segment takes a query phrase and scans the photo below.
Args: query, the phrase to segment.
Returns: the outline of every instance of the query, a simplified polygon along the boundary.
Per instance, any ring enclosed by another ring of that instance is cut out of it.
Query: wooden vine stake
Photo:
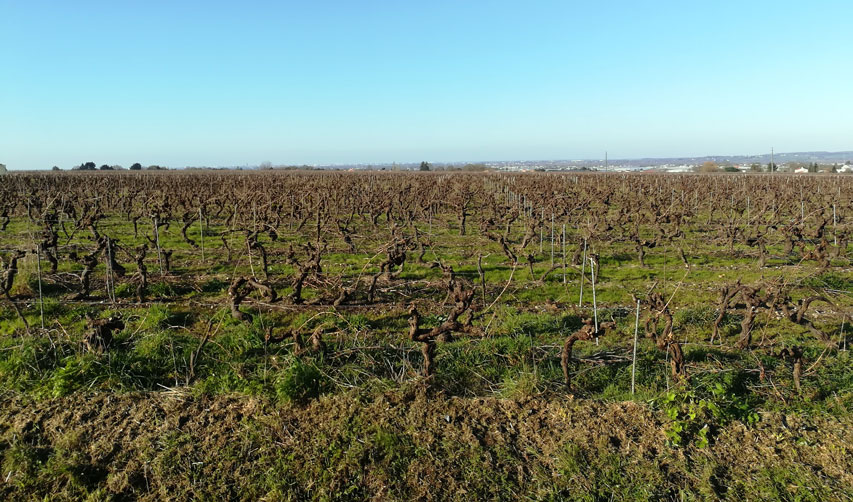
[[[42,277],[40,259],[41,244],[36,245],[32,231],[30,227],[30,223],[28,220],[27,225],[27,229],[32,243],[36,249],[37,259],[38,291],[39,293],[40,317],[42,330],[45,330],[43,297],[42,290]],[[27,215],[30,212],[29,201],[27,207]],[[13,302],[13,307],[18,310],[17,306]],[[24,320],[26,325],[25,318]]]
[[[635,328],[633,344],[632,366],[631,377],[631,394],[634,395],[635,391],[636,360],[638,337],[639,316],[640,310],[640,302],[638,299],[636,303],[637,306],[636,311],[635,324]]]
[[[481,287],[483,306],[484,310],[486,307],[486,290],[485,277],[484,272],[482,268],[482,254],[478,254],[477,267],[479,278],[481,283]]]
[[[747,220],[747,224],[749,224],[750,216],[750,198],[751,197],[747,196],[747,205],[746,210]]]
[[[566,226],[564,223],[562,226],[562,236],[561,240],[562,254],[562,266],[563,284],[567,284],[566,269],[567,265],[566,260]]]
[[[105,252],[107,274],[105,287],[107,295],[111,302],[115,304],[114,285],[114,277],[112,267],[112,241],[107,237],[106,240],[106,254]]]
[[[40,247],[38,246],[36,247],[37,257],[37,266],[39,298],[40,309],[41,327],[43,331],[45,329],[44,310],[42,287],[41,261],[40,252]]]
[[[593,299],[594,321],[594,327],[597,334],[598,331],[598,320],[597,313],[596,292],[595,285],[596,281],[595,264],[594,258],[590,257],[590,262],[592,285]],[[596,335],[596,345],[598,346],[599,341]]]
[[[585,268],[586,256],[587,242],[585,238],[584,245],[582,263],[581,277],[580,284],[580,290],[578,307],[580,308],[582,306],[583,296],[583,288],[585,276]]]
[[[199,212],[200,234],[202,261],[204,264],[205,260],[205,254],[204,233],[204,223],[202,215],[202,210],[199,206]]]
[[[539,251],[540,255],[543,251],[544,231],[544,223],[540,225],[540,230],[539,234],[540,236]],[[541,214],[541,219],[543,223],[544,221],[545,215],[545,211],[543,207]]]
[[[834,241],[834,245],[836,246],[838,245],[837,236],[837,225],[836,208],[836,204],[833,204],[833,225]]]
[[[554,265],[554,215],[552,212],[551,223],[551,239],[550,262],[552,268]]]
[[[158,219],[155,217],[153,218],[155,238],[155,243],[157,248],[158,258],[158,264],[161,278],[163,274],[162,254],[161,249],[159,235]]]

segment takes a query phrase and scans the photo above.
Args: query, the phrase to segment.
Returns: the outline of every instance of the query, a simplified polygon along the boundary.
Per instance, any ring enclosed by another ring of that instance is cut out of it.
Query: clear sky
[[[492,1],[295,1],[291,2],[89,1],[0,0],[0,161],[12,169],[68,168],[86,161],[122,165],[213,166],[273,164],[601,158],[607,149],[611,158],[623,157],[733,154],[812,150],[853,150],[853,1],[794,1]]]

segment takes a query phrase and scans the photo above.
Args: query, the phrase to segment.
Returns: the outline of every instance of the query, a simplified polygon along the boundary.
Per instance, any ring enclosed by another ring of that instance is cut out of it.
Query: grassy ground
[[[700,448],[694,445],[674,447],[667,441],[665,420],[645,404],[562,399],[455,398],[414,387],[383,393],[346,392],[320,398],[305,405],[273,404],[264,399],[237,397],[193,397],[183,392],[110,395],[81,394],[52,401],[32,401],[21,396],[11,397],[2,411],[3,469],[9,475],[0,490],[8,499],[86,500],[457,500],[848,500],[853,497],[850,446],[853,435],[849,415],[839,417],[763,411],[754,426],[734,421],[716,430],[712,444]]]

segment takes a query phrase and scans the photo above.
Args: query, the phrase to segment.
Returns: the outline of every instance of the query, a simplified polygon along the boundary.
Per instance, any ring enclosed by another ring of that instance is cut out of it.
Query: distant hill
[[[608,166],[651,167],[649,166],[698,165],[710,161],[720,164],[747,164],[758,163],[765,165],[771,161],[771,154],[769,153],[754,155],[714,155],[695,157],[661,157],[629,158],[612,158],[608,160]],[[790,162],[816,162],[821,164],[836,163],[842,164],[847,161],[853,161],[853,151],[828,152],[824,151],[813,151],[809,152],[791,152],[775,153],[772,160],[779,165]],[[498,168],[512,166],[522,167],[561,168],[594,167],[601,168],[604,164],[604,159],[582,159],[580,160],[543,160],[501,161],[485,162],[491,167]]]
[[[754,155],[712,155],[696,157],[656,157],[634,158],[612,158],[608,160],[608,166],[639,167],[685,165],[698,165],[709,160],[721,165],[730,164],[747,164],[758,163],[765,165],[771,161],[771,154],[769,153]],[[491,168],[562,169],[576,169],[587,167],[602,168],[605,164],[604,159],[550,160],[508,160],[441,162],[430,163],[434,171],[459,167],[468,164],[483,164]],[[842,163],[853,160],[853,151],[828,152],[824,151],[811,151],[809,152],[786,152],[773,154],[773,161],[779,165],[790,162],[816,162],[821,164]],[[418,163],[376,163],[372,164],[352,164],[320,165],[315,167],[322,169],[338,169],[417,170]]]
[[[771,153],[756,155],[714,155],[699,157],[646,158],[636,159],[614,160],[613,163],[631,162],[646,165],[679,164],[700,164],[706,161],[711,161],[719,163],[751,163],[755,162],[764,163],[771,162]],[[798,152],[776,153],[772,157],[775,163],[794,162],[817,162],[821,163],[842,162],[853,159],[853,151],[830,152],[822,151],[812,151],[810,152]]]

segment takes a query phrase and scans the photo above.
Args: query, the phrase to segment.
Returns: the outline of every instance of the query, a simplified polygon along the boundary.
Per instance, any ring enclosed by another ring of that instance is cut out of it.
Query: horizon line
[[[680,159],[685,160],[689,159],[730,158],[742,157],[748,159],[775,156],[806,155],[810,154],[837,155],[849,156],[849,160],[853,160],[853,150],[816,150],[781,152],[771,152],[752,154],[722,154],[627,157],[611,157],[607,154],[601,158],[578,158],[574,159],[564,158],[530,158],[478,160],[431,161],[425,160],[403,161],[359,162],[352,161],[346,162],[320,163],[274,163],[267,160],[257,164],[250,163],[234,165],[172,165],[160,163],[147,164],[142,167],[157,166],[169,169],[256,169],[269,164],[271,168],[294,167],[310,167],[314,168],[352,166],[372,166],[417,165],[424,162],[434,165],[448,166],[478,164],[528,162],[569,163],[606,162],[612,165],[617,162],[634,161],[659,161]],[[10,167],[0,162],[0,166],[5,166],[8,171],[49,171],[58,166],[31,169]],[[73,170],[77,165],[67,168],[60,168],[60,170]],[[121,164],[100,164],[113,166]],[[125,169],[129,167],[120,166]]]

